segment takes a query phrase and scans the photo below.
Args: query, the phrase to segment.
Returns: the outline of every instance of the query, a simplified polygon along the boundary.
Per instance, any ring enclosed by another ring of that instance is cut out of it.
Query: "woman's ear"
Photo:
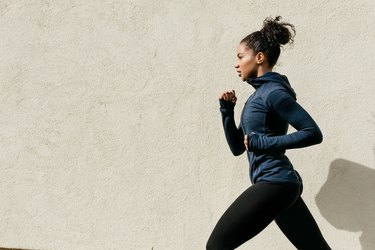
[[[265,60],[265,54],[262,52],[258,52],[255,59],[256,59],[256,63],[258,64],[262,64]]]

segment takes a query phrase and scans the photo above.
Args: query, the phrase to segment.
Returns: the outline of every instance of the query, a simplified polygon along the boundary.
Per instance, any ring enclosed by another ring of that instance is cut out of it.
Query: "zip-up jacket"
[[[321,143],[323,139],[322,133],[317,124],[304,108],[297,103],[296,94],[290,84],[286,76],[275,72],[269,71],[259,77],[254,77],[247,79],[247,82],[255,88],[255,92],[251,94],[245,104],[241,114],[240,123],[237,128],[234,118],[234,103],[220,99],[220,108],[225,135],[227,141],[231,151],[236,157],[246,151],[249,163],[249,172],[251,183],[262,182],[274,182],[278,183],[289,182],[300,184],[302,182],[301,178],[286,155],[285,156],[286,149],[299,148],[305,147]],[[246,150],[244,143],[244,135],[248,134],[248,150]],[[297,131],[287,134],[289,124],[293,126]]]

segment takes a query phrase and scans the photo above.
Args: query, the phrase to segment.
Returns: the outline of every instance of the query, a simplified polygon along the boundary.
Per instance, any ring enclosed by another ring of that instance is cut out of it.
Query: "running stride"
[[[227,209],[217,223],[207,242],[206,249],[211,250],[233,250],[256,235],[274,221],[295,247],[301,250],[322,250],[331,249],[325,240],[315,220],[301,197],[303,186],[302,179],[285,154],[287,149],[306,147],[321,143],[323,139],[323,135],[317,124],[304,108],[297,103],[296,93],[291,86],[286,76],[272,71],[280,54],[280,46],[293,42],[295,27],[291,23],[280,22],[281,16],[274,18],[265,18],[262,30],[254,32],[242,39],[238,47],[237,54],[238,60],[235,67],[242,80],[250,84],[256,90],[245,103],[241,114],[240,125],[236,126],[234,118],[234,109],[237,99],[234,90],[224,92],[219,97],[220,109],[226,139],[232,153],[236,156],[246,152],[249,163],[249,174],[252,185],[241,194]],[[287,134],[289,124],[298,131]]]

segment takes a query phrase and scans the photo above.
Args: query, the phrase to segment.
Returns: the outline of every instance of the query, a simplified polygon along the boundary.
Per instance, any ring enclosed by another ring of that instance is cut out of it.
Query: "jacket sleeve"
[[[285,135],[269,136],[252,132],[249,136],[248,140],[249,146],[249,150],[281,150],[305,147],[312,145],[321,143],[323,139],[322,133],[318,126],[311,116],[306,112],[286,90],[278,89],[273,91],[266,97],[266,104],[282,118],[296,129],[297,131]]]
[[[244,138],[243,132],[240,124],[238,128],[236,127],[234,117],[234,108],[235,104],[229,101],[224,101],[226,100],[219,99],[220,105],[220,110],[222,117],[222,121],[226,139],[232,153],[236,156],[240,155],[245,151]]]

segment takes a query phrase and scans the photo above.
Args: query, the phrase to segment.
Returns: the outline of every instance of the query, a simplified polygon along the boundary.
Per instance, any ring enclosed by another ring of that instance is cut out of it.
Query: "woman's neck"
[[[258,68],[257,77],[259,77],[270,71],[272,71],[272,68],[268,67],[261,66]]]

